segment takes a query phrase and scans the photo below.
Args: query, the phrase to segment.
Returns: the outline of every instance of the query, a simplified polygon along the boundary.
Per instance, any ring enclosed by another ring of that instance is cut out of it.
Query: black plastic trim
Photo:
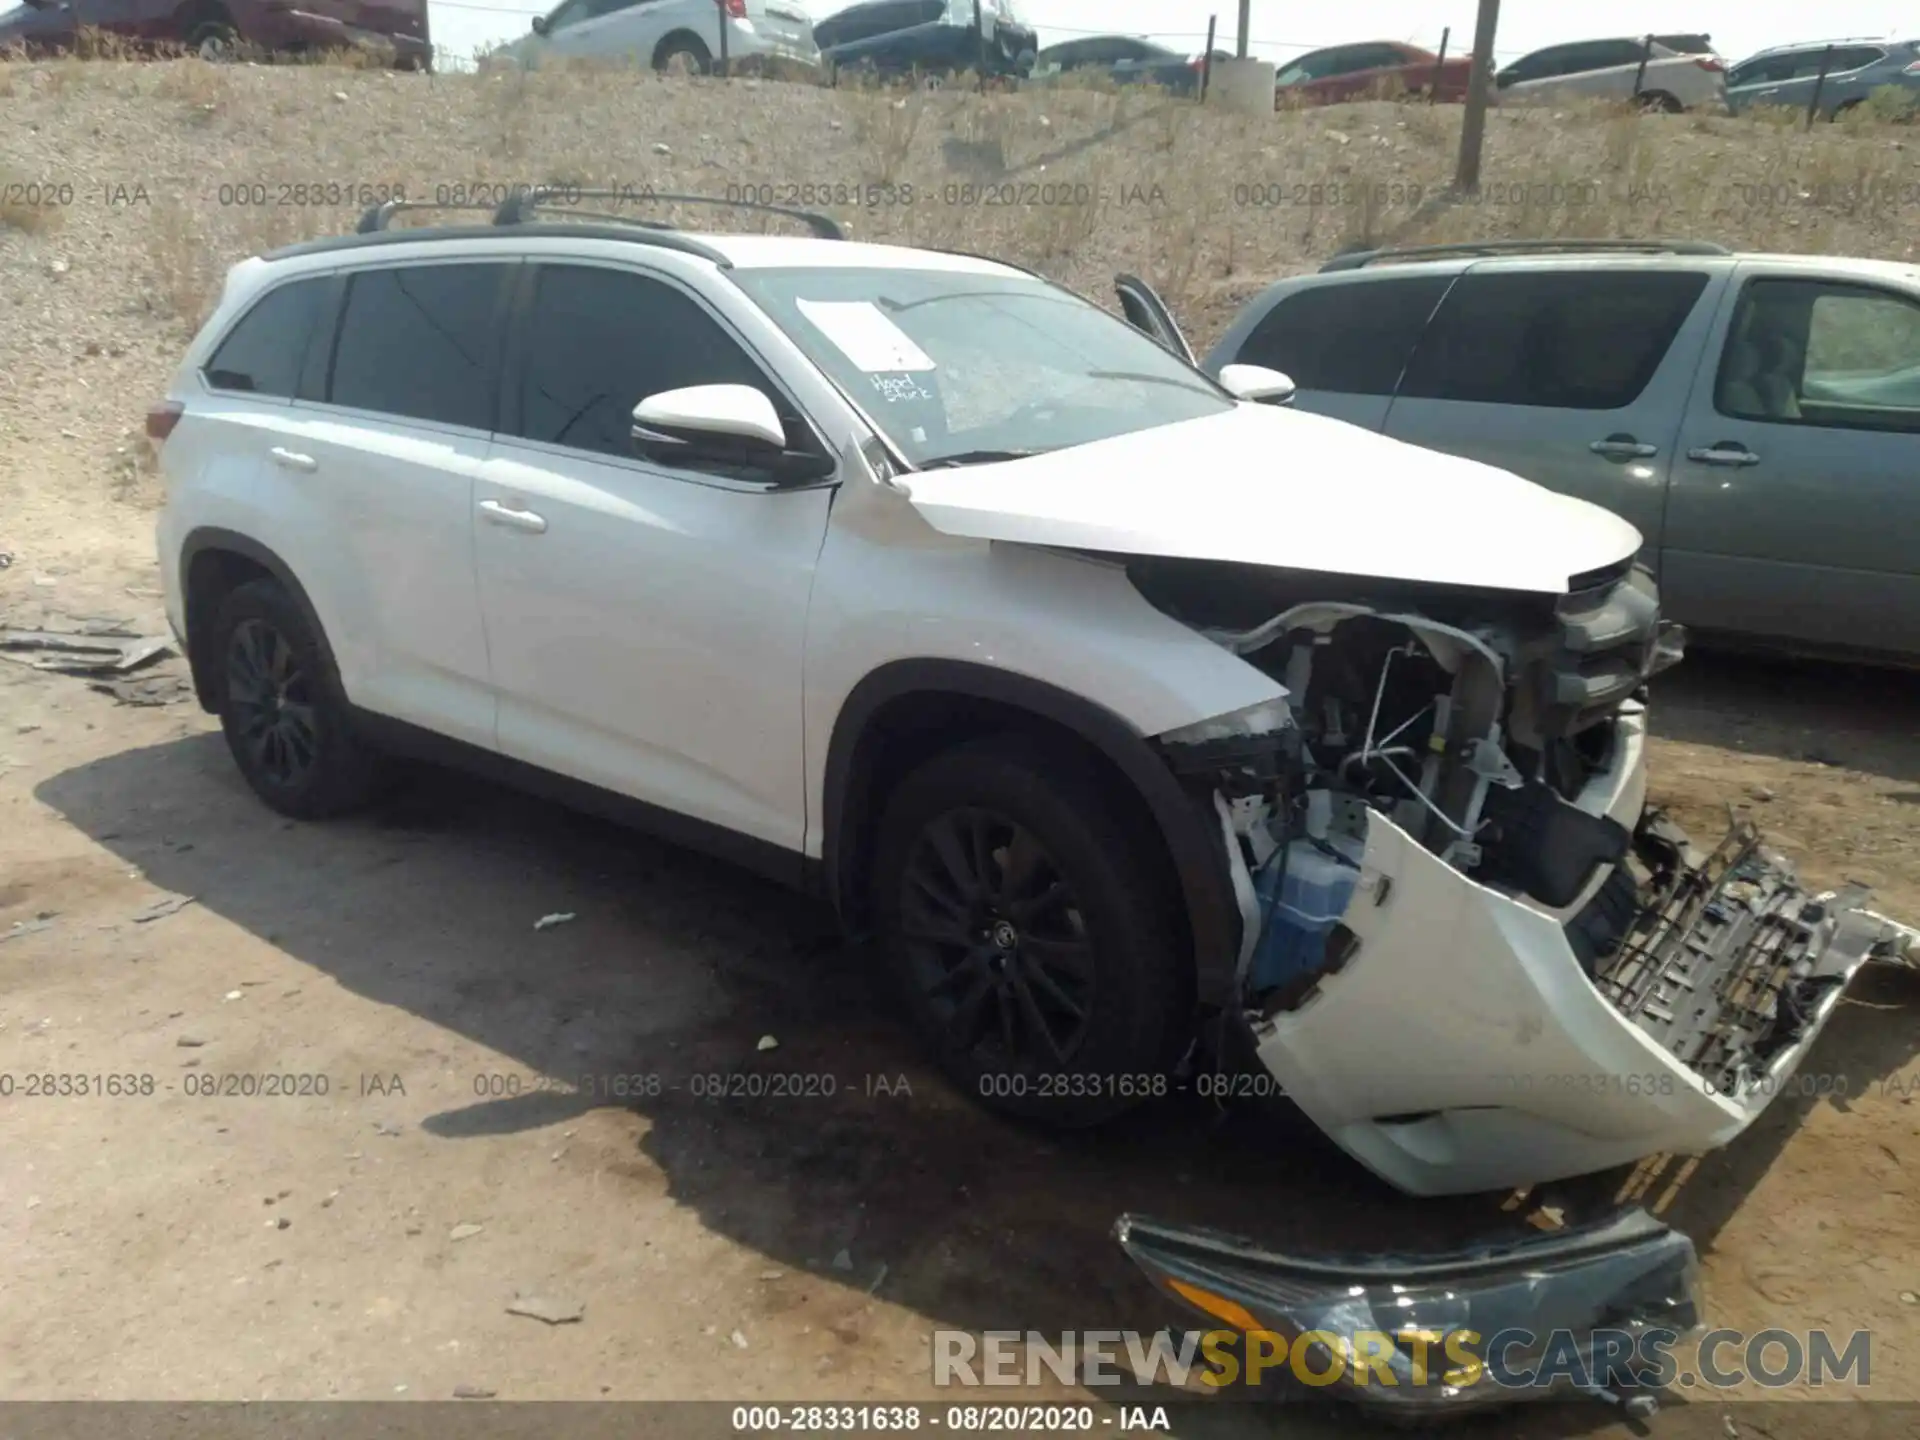
[[[855,847],[873,797],[867,793],[862,759],[872,717],[888,703],[915,693],[965,695],[1022,710],[1069,729],[1114,764],[1132,784],[1157,825],[1173,861],[1190,923],[1198,999],[1204,1007],[1230,1008],[1236,1001],[1235,968],[1240,936],[1240,919],[1223,842],[1216,819],[1190,796],[1143,736],[1115,712],[1045,682],[988,666],[941,658],[894,661],[877,669],[856,685],[842,706],[829,743],[824,774],[822,872],[825,893],[844,917],[854,912],[858,902]]]
[[[349,715],[355,731],[383,753],[452,768],[654,835],[664,840],[744,868],[793,889],[818,894],[818,863],[797,851],[625,795],[372,711],[349,705]]]
[[[339,674],[325,629],[305,589],[284,560],[268,547],[245,535],[217,527],[199,527],[188,534],[182,542],[178,563],[179,593],[187,605],[192,604],[189,583],[196,557],[208,551],[230,552],[256,564],[273,576],[290,595],[312,632],[331,673]],[[195,647],[205,636],[195,634],[189,610],[185,643],[196,696],[202,708],[212,714],[216,708],[211,691],[211,678],[206,669],[207,657]]]

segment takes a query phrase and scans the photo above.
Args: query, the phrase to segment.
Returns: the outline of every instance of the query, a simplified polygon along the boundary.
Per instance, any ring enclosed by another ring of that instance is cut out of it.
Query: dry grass
[[[217,66],[194,60],[139,65],[70,60],[0,64],[24,174],[69,181],[90,196],[110,182],[145,181],[154,203],[117,212],[94,271],[119,274],[147,311],[186,325],[205,312],[227,264],[289,238],[349,228],[370,187],[415,198],[494,200],[514,185],[605,186],[749,195],[828,209],[865,238],[998,253],[1103,298],[1117,269],[1147,275],[1203,344],[1258,287],[1352,245],[1511,237],[1689,235],[1747,248],[1913,257],[1920,213],[1920,135],[1869,105],[1809,132],[1773,117],[1664,116],[1601,106],[1493,113],[1479,196],[1449,195],[1461,109],[1404,99],[1249,117],[1075,75],[1017,94],[975,91],[971,78],[936,91],[842,76],[838,89],[752,80],[665,80],[645,70],[570,65],[427,77],[357,70],[357,52],[316,65]],[[14,206],[1,213],[8,231],[45,244],[51,224]],[[284,198],[297,180],[319,181],[322,203]],[[243,185],[269,204],[219,203]],[[714,223],[665,211],[676,223]]]

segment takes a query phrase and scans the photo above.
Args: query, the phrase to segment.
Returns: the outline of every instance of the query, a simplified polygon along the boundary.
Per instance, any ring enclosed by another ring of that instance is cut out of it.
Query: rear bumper
[[[1630,925],[1615,925],[1596,950],[1582,917],[1557,914],[1473,882],[1377,813],[1371,815],[1362,876],[1342,923],[1358,943],[1300,1007],[1264,1022],[1254,1035],[1259,1058],[1303,1111],[1356,1159],[1405,1192],[1429,1196],[1509,1188],[1603,1170],[1661,1152],[1698,1153],[1724,1145],[1744,1130],[1792,1076],[1881,934],[1881,923],[1846,903],[1810,901],[1785,866],[1746,842],[1683,868],[1673,897],[1641,883]]]
[[[766,26],[749,21],[729,21],[727,35],[730,64],[735,61],[757,62],[782,61],[813,69],[823,68],[820,49],[811,40],[791,38],[771,32]]]
[[[360,29],[323,14],[288,4],[267,6],[258,13],[258,20],[242,38],[271,50],[294,48],[312,50],[349,49],[390,52],[393,62],[415,63],[432,60],[432,45],[422,37]]]

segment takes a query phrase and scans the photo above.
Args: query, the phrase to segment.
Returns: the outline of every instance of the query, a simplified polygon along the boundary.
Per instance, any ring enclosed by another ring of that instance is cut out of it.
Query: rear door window
[[[505,282],[513,267],[503,263],[442,263],[366,270],[350,276],[330,373],[326,399],[333,404],[406,418],[492,430],[498,369],[500,303]]]
[[[1239,348],[1237,363],[1261,365],[1286,373],[1299,389],[1390,397],[1430,317],[1453,278],[1442,274],[1388,279],[1371,279],[1313,286],[1288,295],[1267,312]]]
[[[1469,272],[1452,287],[1414,352],[1399,392],[1404,397],[1605,411],[1632,405],[1644,390],[1706,286],[1706,273],[1685,271]]]
[[[324,276],[280,285],[264,294],[226,336],[202,370],[206,382],[215,389],[282,398],[295,396],[303,360],[325,301],[328,281]]]

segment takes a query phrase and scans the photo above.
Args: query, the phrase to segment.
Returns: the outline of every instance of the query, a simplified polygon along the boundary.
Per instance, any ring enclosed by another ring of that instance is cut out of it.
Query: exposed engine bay
[[[1685,633],[1660,619],[1652,576],[1628,562],[1582,578],[1562,597],[1387,584],[1198,562],[1134,559],[1128,574],[1148,600],[1284,684],[1288,700],[1257,715],[1161,737],[1170,763],[1190,780],[1208,785],[1244,871],[1242,904],[1261,918],[1240,954],[1241,999],[1255,1030],[1307,1005],[1363,948],[1348,923],[1375,815],[1384,817],[1459,874],[1556,922],[1580,968],[1611,1006],[1718,1095],[1739,1096],[1763,1079],[1773,1058],[1807,1032],[1827,1008],[1819,1000],[1852,972],[1823,962],[1838,914],[1865,896],[1814,901],[1747,828],[1704,857],[1662,816],[1646,813],[1639,771],[1623,782],[1621,748],[1644,733],[1646,682],[1681,659]],[[1431,944],[1463,943],[1438,929]]]

